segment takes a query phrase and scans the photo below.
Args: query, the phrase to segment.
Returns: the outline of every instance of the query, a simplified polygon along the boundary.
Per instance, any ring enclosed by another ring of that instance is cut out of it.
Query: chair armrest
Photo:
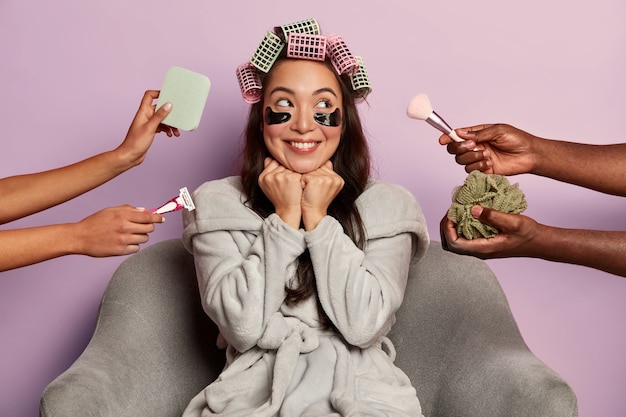
[[[126,259],[116,271],[103,296],[94,334],[86,349],[72,366],[45,388],[40,406],[40,415],[44,417],[75,416],[79,415],[127,417],[180,415],[190,400],[218,375],[223,365],[223,353],[215,348],[217,329],[201,309],[192,255],[187,254],[178,238],[155,244]]]
[[[443,416],[475,415],[499,417],[533,416],[568,417],[577,416],[577,404],[575,395],[567,383],[533,354],[524,342],[512,314],[507,300],[495,276],[486,263],[476,258],[454,254],[443,250],[439,242],[432,242],[424,258],[411,269],[405,298],[390,336],[396,347],[397,355],[396,364],[407,373],[416,388],[425,415],[430,417]]]

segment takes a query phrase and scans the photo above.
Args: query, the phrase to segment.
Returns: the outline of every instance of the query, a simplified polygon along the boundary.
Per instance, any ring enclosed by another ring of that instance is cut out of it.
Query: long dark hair
[[[364,134],[355,101],[356,94],[352,89],[350,77],[337,75],[331,64],[326,60],[326,64],[337,77],[342,91],[343,122],[341,138],[337,149],[330,159],[335,172],[343,178],[345,184],[328,208],[328,214],[338,220],[344,231],[359,248],[363,249],[366,239],[364,226],[355,202],[366,186],[370,175],[370,157],[368,144]],[[258,178],[264,167],[264,158],[271,156],[265,144],[262,131],[263,115],[263,100],[251,106],[245,134],[245,143],[243,151],[243,162],[241,170],[242,183],[247,197],[247,204],[264,219],[275,211],[274,206],[262,191],[258,183]],[[315,277],[308,249],[299,258],[296,280],[296,286],[286,287],[288,304],[295,304],[316,293]],[[320,317],[325,317],[320,307]],[[266,77],[272,77],[270,72]]]

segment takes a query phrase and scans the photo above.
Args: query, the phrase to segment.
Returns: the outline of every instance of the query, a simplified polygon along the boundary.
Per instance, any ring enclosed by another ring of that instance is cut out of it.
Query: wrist
[[[326,216],[327,212],[313,212],[315,213],[308,212],[304,212],[302,216],[302,221],[304,225],[305,230],[308,231],[314,230],[322,219],[322,218]]]
[[[528,173],[536,175],[545,176],[546,166],[546,162],[550,164],[550,158],[554,158],[554,154],[551,148],[551,140],[532,136],[529,141],[529,146],[528,153],[530,157],[530,166]]]
[[[81,222],[60,224],[61,233],[64,237],[63,241],[63,250],[65,255],[81,255],[85,254],[85,242],[83,229]]]
[[[116,148],[116,149],[109,151],[104,154],[107,159],[107,165],[110,169],[113,177],[119,175],[136,166],[140,164],[134,156],[129,152],[121,147]]]
[[[300,223],[302,218],[300,208],[296,207],[298,208],[276,209],[276,214],[286,223],[295,229],[300,229]]]

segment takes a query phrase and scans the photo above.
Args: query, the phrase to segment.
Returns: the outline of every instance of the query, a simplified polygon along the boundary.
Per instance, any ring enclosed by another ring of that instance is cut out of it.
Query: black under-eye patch
[[[291,114],[286,112],[275,112],[268,106],[265,110],[265,123],[269,125],[280,124],[288,122],[291,118]]]
[[[331,127],[336,127],[341,125],[342,121],[342,117],[341,112],[339,108],[331,113],[314,113],[314,119],[318,124]]]
[[[314,118],[315,122],[323,126],[336,127],[341,125],[342,119],[341,111],[338,107],[333,113],[315,113]],[[291,113],[285,112],[274,112],[270,106],[266,107],[264,116],[266,124],[271,125],[286,123],[291,119]]]

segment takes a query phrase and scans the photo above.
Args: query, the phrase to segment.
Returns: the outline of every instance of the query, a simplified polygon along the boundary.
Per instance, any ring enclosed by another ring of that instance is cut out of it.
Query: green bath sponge
[[[472,207],[478,205],[507,213],[518,214],[524,211],[528,207],[524,195],[517,184],[511,185],[505,176],[493,174],[486,174],[479,171],[473,171],[468,176],[463,185],[456,188],[453,193],[452,204],[446,216],[455,224],[458,235],[467,239],[492,237],[498,234],[499,230],[483,223],[473,217],[470,211]]]

